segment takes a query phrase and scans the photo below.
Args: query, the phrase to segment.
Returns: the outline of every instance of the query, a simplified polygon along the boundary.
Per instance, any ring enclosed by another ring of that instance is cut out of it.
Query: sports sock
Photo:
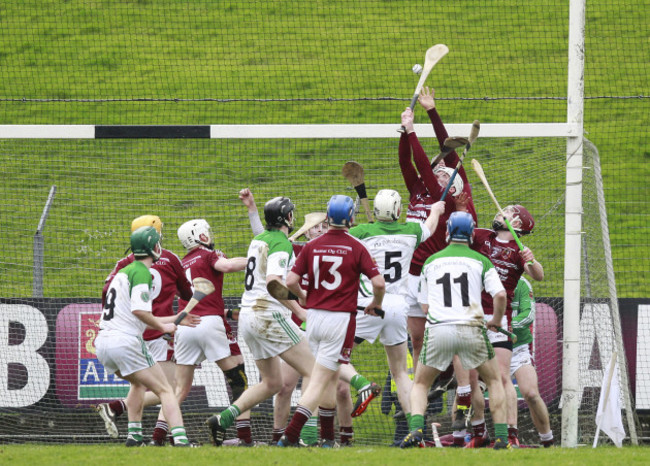
[[[339,427],[340,435],[340,444],[343,445],[350,445],[353,438],[353,426],[341,426]]]
[[[366,378],[359,374],[357,374],[351,378],[350,385],[356,389],[358,391],[370,385],[370,380],[369,382]]]
[[[406,419],[407,425],[410,425],[411,413],[405,413],[405,417]]]
[[[128,434],[127,438],[130,438],[139,442],[143,440],[142,431],[142,423],[140,422],[128,422]]]
[[[185,428],[182,426],[171,427],[171,432],[173,437],[174,445],[189,444],[189,440],[188,440]]]
[[[507,427],[509,437],[518,437],[518,430],[517,426],[508,425],[508,429]]]
[[[233,404],[225,410],[220,413],[221,418],[220,419],[220,425],[225,429],[229,428],[233,424],[235,420],[241,413],[241,412],[237,406]]]
[[[422,428],[423,430],[425,423],[424,416],[422,415],[411,415],[410,421],[409,424],[409,428],[411,431],[416,430]]]
[[[276,429],[274,428],[272,432],[272,443],[275,444],[277,443],[285,432],[285,430],[284,428]]]
[[[553,434],[552,430],[545,434],[541,434],[540,432],[539,436],[541,441],[546,441],[553,440]]]
[[[246,443],[251,443],[252,439],[251,424],[250,419],[245,419],[236,421],[237,437]]]
[[[298,405],[290,422],[285,431],[285,435],[287,439],[290,443],[297,443],[299,440],[300,432],[305,423],[308,421],[312,414],[310,410],[303,406]]]
[[[483,437],[486,433],[486,426],[485,421],[486,420],[482,419],[481,420],[471,421],[473,433],[473,436],[477,437],[479,436]]]
[[[159,419],[156,423],[152,436],[153,440],[159,443],[164,443],[166,438],[169,431],[169,427],[167,422]]]
[[[122,415],[126,410],[126,405],[124,401],[122,400],[115,400],[111,402],[110,401],[109,406],[111,410],[114,413],[116,417]]]
[[[467,409],[471,406],[471,385],[459,387],[457,389],[457,408],[463,411]]]
[[[334,423],[335,412],[335,408],[330,409],[319,407],[319,416],[321,432],[321,440],[335,440]]]
[[[506,423],[495,423],[495,434],[496,438],[500,439],[504,442],[507,443],[508,439],[508,428]]]
[[[464,430],[453,431],[453,441],[454,445],[459,446],[463,446],[465,442],[465,438],[467,434],[467,433],[466,429],[462,429]]]
[[[318,442],[318,416],[311,416],[307,422],[306,422],[301,430],[300,438],[302,439],[304,443],[308,445],[312,445]]]

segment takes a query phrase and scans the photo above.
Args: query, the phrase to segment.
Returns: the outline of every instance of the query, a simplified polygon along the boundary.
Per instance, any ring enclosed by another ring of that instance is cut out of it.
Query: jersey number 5
[[[444,307],[452,307],[452,293],[451,286],[452,280],[450,274],[446,273],[435,282],[443,286],[443,291]],[[458,284],[460,288],[462,302],[462,306],[469,307],[469,290],[467,273],[462,273],[461,275],[453,279],[453,283]]]

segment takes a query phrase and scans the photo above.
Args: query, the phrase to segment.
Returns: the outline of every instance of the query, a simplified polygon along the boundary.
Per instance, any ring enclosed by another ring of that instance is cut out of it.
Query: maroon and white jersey
[[[173,302],[176,295],[188,301],[192,295],[191,285],[188,281],[185,274],[179,256],[168,250],[162,249],[161,257],[149,269],[152,276],[152,295],[154,299],[152,305],[152,312],[154,316],[162,317],[174,315]],[[122,269],[134,261],[134,254],[129,254],[128,256],[118,261],[106,280],[102,293],[102,303],[105,303],[106,293],[115,275]],[[162,332],[148,328],[143,335],[144,340],[153,340],[162,336]]]
[[[224,316],[225,310],[224,300],[222,295],[224,275],[213,268],[214,264],[221,259],[227,259],[226,255],[221,250],[211,250],[203,246],[199,246],[189,252],[182,260],[182,265],[185,270],[186,276],[190,281],[198,277],[204,278],[210,280],[215,288],[214,292],[204,297],[194,308],[192,313],[201,316],[215,315]],[[187,300],[179,300],[179,311],[183,310],[187,304]]]
[[[519,252],[519,248],[515,240],[507,241],[498,240],[496,231],[488,229],[478,228],[474,230],[473,244],[470,247],[489,258],[495,267],[506,291],[507,295],[507,303],[506,314],[509,323],[511,321],[512,311],[511,303],[519,280],[524,270],[525,263]],[[482,298],[482,304],[485,314],[493,314],[493,306],[492,297],[483,291]]]
[[[445,188],[439,185],[428,158],[415,133],[401,135],[398,152],[400,167],[402,174],[410,195],[407,213],[407,221],[424,222],[430,213],[431,205],[440,200]],[[445,212],[440,216],[438,225],[433,235],[419,245],[414,253],[409,273],[420,276],[422,266],[428,257],[445,248],[448,244],[446,240],[446,223],[450,216],[456,209],[453,196],[449,195],[445,198],[446,203]],[[448,134],[435,108],[427,111],[441,148]],[[461,164],[457,176],[461,177],[464,185],[463,190],[471,197],[472,190],[464,168]],[[446,166],[452,168],[457,166],[459,159],[457,152],[453,151],[443,159]],[[477,223],[477,216],[473,202],[470,201],[467,207],[468,211]],[[411,161],[411,151],[415,166]]]
[[[380,273],[376,263],[365,246],[357,239],[351,236],[347,231],[330,229],[327,233],[310,241],[305,245],[297,259],[291,271],[301,276],[307,274],[308,278],[307,295],[307,308],[339,312],[357,313],[357,296],[361,273],[371,279]]]

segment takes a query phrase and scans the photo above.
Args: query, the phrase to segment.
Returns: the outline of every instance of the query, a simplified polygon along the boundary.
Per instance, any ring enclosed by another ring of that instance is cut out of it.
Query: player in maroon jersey
[[[432,166],[414,131],[412,110],[408,107],[402,114],[402,124],[406,130],[401,136],[399,144],[399,162],[403,177],[410,196],[407,214],[407,221],[424,222],[429,214],[431,206],[440,199],[459,160],[458,154],[454,150],[436,166]],[[451,213],[457,210],[468,211],[477,222],[477,216],[471,198],[471,188],[462,164],[448,193],[452,196],[445,199],[456,201],[446,203],[445,211],[439,220],[438,226],[433,235],[418,246],[413,256],[409,272],[408,319],[408,327],[413,347],[413,357],[416,362],[422,347],[426,317],[417,301],[417,291],[422,266],[428,257],[446,247],[446,223]],[[426,111],[432,124],[441,149],[448,134],[436,109],[434,89],[424,88],[419,98],[419,102]]]
[[[508,328],[512,318],[512,309],[511,304],[517,284],[521,276],[525,271],[533,280],[540,281],[544,279],[544,270],[541,264],[536,260],[532,251],[526,247],[522,251],[509,230],[501,213],[497,213],[493,220],[492,229],[475,229],[474,240],[471,247],[489,258],[496,268],[507,294],[507,303],[506,312],[501,327]],[[504,335],[489,330],[488,335],[495,350],[508,402],[516,398],[515,389],[510,376],[510,368],[513,345]],[[474,408],[472,419],[472,438],[465,448],[475,448],[483,446],[489,442],[485,428],[484,413],[485,402],[482,394],[478,387],[476,374],[472,373],[472,404]],[[504,210],[505,215],[518,236],[531,233],[535,224],[532,215],[522,205],[509,205]],[[483,292],[482,299],[485,315],[489,319],[492,313],[492,306]],[[515,433],[509,431],[509,443],[519,446]]]
[[[166,249],[162,249],[161,256],[150,268],[153,284],[153,296],[152,310],[153,316],[164,317],[174,315],[173,302],[176,295],[188,301],[192,295],[191,286],[186,277],[179,258],[172,252]],[[149,351],[155,361],[160,364],[171,386],[175,388],[175,364],[172,359],[173,355],[172,341],[166,339],[160,331],[149,328],[142,334]],[[126,405],[123,400],[116,400],[109,403],[102,403],[97,406],[97,410],[104,421],[107,431],[111,437],[116,438],[119,433],[116,423],[116,418],[125,413]],[[132,232],[143,226],[153,226],[162,237],[163,224],[158,216],[152,215],[144,215],[133,220],[131,226]],[[118,261],[114,268],[106,279],[102,294],[102,303],[105,303],[106,293],[115,275],[122,269],[135,261],[133,253]],[[152,444],[159,445],[164,445],[169,428],[161,413],[154,432]],[[144,406],[154,406],[160,403],[159,399],[152,391],[145,394]],[[197,316],[190,316],[189,321],[199,322]]]
[[[204,298],[193,308],[192,313],[201,316],[201,323],[194,328],[183,327],[175,336],[176,377],[177,385],[176,394],[180,403],[185,399],[191,388],[196,366],[206,360],[216,363],[223,372],[232,392],[233,400],[238,398],[248,386],[243,356],[225,316],[224,300],[222,295],[224,274],[242,271],[246,265],[246,257],[227,258],[223,252],[214,249],[213,235],[209,224],[203,218],[186,222],[178,230],[178,238],[188,252],[182,260],[183,267],[189,280],[199,277],[210,280],[215,287],[215,291]],[[241,445],[252,445],[250,418],[250,412],[244,412],[237,419],[237,432]],[[179,311],[183,310],[188,303],[182,299],[179,303]]]
[[[294,414],[278,446],[297,446],[302,427],[311,416],[313,411],[318,408],[321,425],[322,447],[334,447],[334,414],[336,405],[335,390],[340,364],[348,364],[354,340],[357,296],[360,274],[365,274],[372,282],[374,299],[364,311],[375,316],[374,310],[380,308],[385,290],[385,281],[371,255],[362,243],[347,232],[353,221],[354,203],[348,196],[335,195],[329,201],[327,211],[329,222],[328,232],[306,244],[287,278],[287,286],[301,301],[307,309],[307,337],[316,360],[309,385],[304,391]],[[304,274],[307,274],[308,283],[306,292],[301,288],[300,283]]]

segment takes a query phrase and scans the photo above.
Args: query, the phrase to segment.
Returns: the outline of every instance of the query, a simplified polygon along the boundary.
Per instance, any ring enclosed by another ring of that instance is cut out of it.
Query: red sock
[[[236,420],[237,437],[247,443],[251,443],[252,439],[251,424],[250,419],[243,420]]]
[[[299,404],[290,422],[285,431],[286,439],[291,443],[297,443],[299,440],[301,431],[304,424],[308,421],[311,416],[311,411],[304,407]]]
[[[273,429],[272,434],[272,443],[275,444],[277,443],[285,432],[285,429],[283,428],[279,428],[281,429]]]
[[[160,443],[164,443],[168,433],[169,429],[167,422],[162,420],[158,420],[152,435],[152,439]]]
[[[350,444],[352,439],[353,439],[353,426],[341,426],[339,427],[340,435],[340,441],[341,445],[348,445]]]
[[[486,424],[487,423],[483,422],[477,425],[473,426],[472,427],[474,436],[479,437],[483,437],[485,436]]]
[[[319,407],[320,433],[322,440],[335,440],[334,421],[335,409],[330,409]]]
[[[110,409],[114,412],[116,416],[120,416],[122,414],[126,411],[126,406],[123,400],[116,400],[109,403],[109,405]]]

